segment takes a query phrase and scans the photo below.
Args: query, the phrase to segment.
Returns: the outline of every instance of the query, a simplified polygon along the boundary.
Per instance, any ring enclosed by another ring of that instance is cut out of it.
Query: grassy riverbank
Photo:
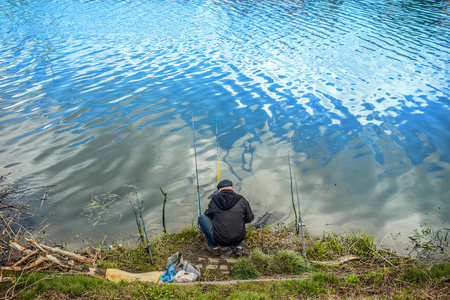
[[[10,196],[24,192],[13,185],[5,185],[0,187],[0,256],[1,262],[0,297],[6,299],[210,299],[342,299],[446,299],[450,293],[449,285],[450,267],[448,256],[448,230],[435,232],[426,226],[410,237],[418,258],[433,262],[426,263],[399,256],[379,248],[372,236],[356,231],[345,233],[325,232],[320,236],[305,235],[307,264],[302,255],[302,239],[297,237],[292,226],[281,226],[258,229],[249,226],[244,244],[249,254],[238,259],[226,256],[214,257],[206,250],[206,244],[197,226],[187,226],[181,232],[164,234],[153,238],[151,242],[154,264],[150,264],[150,258],[143,243],[134,248],[126,248],[116,244],[100,247],[89,245],[79,252],[98,268],[107,269],[115,268],[134,273],[164,270],[168,257],[180,250],[185,260],[200,266],[202,275],[197,283],[192,285],[168,284],[159,285],[141,282],[115,283],[81,274],[84,268],[70,268],[70,259],[58,265],[46,262],[32,267],[28,259],[46,258],[47,252],[36,244],[28,249],[20,250],[11,248],[10,240],[16,241],[27,247],[29,242],[25,240],[26,233],[19,220],[30,214]],[[15,262],[19,272],[4,271],[5,266],[11,267]],[[429,260],[438,251],[440,260]],[[1,175],[0,184],[5,179]],[[45,194],[41,201],[45,201]]]
[[[117,299],[301,299],[311,298],[320,299],[358,298],[385,299],[444,299],[449,293],[450,264],[448,262],[422,263],[410,259],[399,257],[378,248],[372,237],[356,231],[345,234],[325,233],[319,237],[306,236],[308,265],[301,255],[302,246],[300,240],[289,228],[261,229],[249,228],[244,245],[249,249],[249,255],[234,260],[223,257],[216,258],[229,265],[230,272],[222,272],[218,269],[209,269],[203,266],[200,283],[193,285],[165,284],[161,285],[138,282],[117,284],[104,280],[76,274],[68,274],[63,269],[55,270],[38,269],[18,274],[3,272],[3,276],[14,276],[17,280],[13,283],[4,283],[0,285],[0,296],[6,299],[16,298],[23,299],[71,299],[76,298]],[[194,226],[189,226],[180,232],[161,235],[153,239],[151,246],[155,264],[153,266],[143,244],[131,250],[118,245],[96,253],[96,265],[101,268],[117,268],[132,272],[144,272],[164,269],[168,256],[180,250],[185,259],[197,265],[212,255],[207,252],[199,230]],[[351,254],[355,260],[339,264],[337,258]],[[252,281],[242,281],[231,284],[225,284],[233,279],[256,279]],[[82,254],[89,255],[89,248]]]

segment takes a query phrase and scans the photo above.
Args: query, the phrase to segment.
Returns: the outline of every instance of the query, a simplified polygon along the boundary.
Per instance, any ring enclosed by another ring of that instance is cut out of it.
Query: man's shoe
[[[242,246],[239,246],[235,247],[234,255],[235,254],[237,256],[244,256],[242,255],[246,254],[246,249]]]
[[[207,246],[207,250],[211,253],[216,256],[219,256],[220,254],[220,249],[218,247],[214,248],[213,248],[209,246]]]
[[[234,250],[233,248],[235,247],[224,247],[226,248],[222,248],[222,252],[223,252],[225,256],[232,256],[234,254]]]

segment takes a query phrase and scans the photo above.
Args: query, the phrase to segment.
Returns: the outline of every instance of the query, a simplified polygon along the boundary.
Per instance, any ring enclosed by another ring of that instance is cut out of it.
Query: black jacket
[[[249,223],[255,218],[248,202],[244,197],[236,193],[232,190],[223,190],[213,196],[204,214],[212,218],[213,234],[215,242],[219,245],[224,246],[233,246],[239,244],[245,238],[246,232],[245,223]]]

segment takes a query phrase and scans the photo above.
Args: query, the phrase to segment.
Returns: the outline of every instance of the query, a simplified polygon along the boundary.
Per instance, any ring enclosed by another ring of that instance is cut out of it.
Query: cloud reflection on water
[[[381,237],[388,231],[406,232],[424,221],[440,225],[448,223],[450,143],[448,60],[448,8],[442,0],[425,5],[416,1],[398,3],[385,1],[265,1],[196,1],[70,2],[60,1],[14,2],[0,4],[7,13],[1,16],[0,79],[0,151],[3,165],[13,178],[56,184],[51,200],[39,212],[54,224],[46,230],[50,236],[61,239],[80,233],[98,238],[119,233],[125,239],[135,231],[134,216],[129,204],[130,164],[136,177],[141,197],[145,202],[145,216],[156,231],[162,204],[160,186],[169,192],[167,224],[170,230],[176,230],[193,221],[196,215],[191,117],[195,116],[202,204],[206,208],[209,194],[215,189],[216,157],[215,120],[218,119],[221,177],[229,177],[253,204],[259,217],[271,212],[284,222],[292,220],[287,153],[291,153],[299,179],[299,191],[305,218],[311,231],[357,227]],[[117,195],[100,223],[88,222],[99,215],[95,210],[86,212],[86,207],[99,206],[106,209],[106,202],[90,206],[92,199],[109,193]]]

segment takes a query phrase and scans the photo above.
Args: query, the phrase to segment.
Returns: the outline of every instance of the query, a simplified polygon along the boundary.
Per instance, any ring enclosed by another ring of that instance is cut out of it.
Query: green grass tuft
[[[360,283],[360,279],[357,275],[353,274],[348,274],[350,275],[345,276],[345,282],[349,284],[355,285],[359,283]]]
[[[189,225],[185,225],[184,229],[180,231],[180,232],[176,234],[177,239],[176,242],[179,243],[183,243],[188,242],[199,237],[201,235],[201,231],[199,227],[192,224],[193,225],[187,226]]]
[[[302,255],[298,252],[293,251],[289,250],[284,250],[276,253],[271,262],[272,264],[272,271],[276,274],[297,274],[295,275],[306,273],[308,268]]]
[[[366,282],[366,283],[375,284],[379,284],[386,278],[387,272],[386,272],[380,271],[382,272],[370,272],[366,274],[361,276],[362,280]]]
[[[306,243],[307,256],[315,260],[328,260],[337,258],[341,256],[351,254],[369,258],[376,255],[373,250],[377,248],[374,242],[374,237],[361,232],[357,230],[353,230],[347,233],[339,234],[332,231],[330,232],[324,232],[321,237],[311,237]]]
[[[261,274],[255,266],[249,260],[245,258],[241,258],[236,262],[233,274],[234,277],[240,279],[253,279],[257,278],[261,276]]]
[[[272,258],[270,255],[266,254],[259,250],[253,250],[247,260],[248,260],[249,264],[250,264],[257,267],[258,271],[258,273],[265,274],[269,273],[271,269],[272,262]]]
[[[404,276],[403,275],[403,280],[409,282],[418,283],[422,283],[426,282],[429,278],[428,274],[425,271],[414,268],[408,268]]]
[[[433,266],[430,270],[429,273],[430,278],[435,279],[450,278],[450,263],[444,262]]]
[[[36,299],[35,294],[33,290],[28,290],[23,292],[20,294],[20,298],[21,300]]]
[[[332,274],[317,273],[317,274],[312,275],[311,280],[312,281],[314,282],[325,283],[337,284],[339,282],[339,278],[336,275]]]
[[[152,266],[150,261],[150,257],[147,250],[147,246],[143,243],[139,243],[136,248],[126,248],[121,246],[117,246],[116,249],[105,251],[103,255],[102,261],[99,262],[98,266],[105,269],[110,268],[116,268],[134,271],[139,271],[144,272],[157,270],[156,266]],[[152,253],[155,259],[155,255],[152,247]]]
[[[259,250],[253,250],[247,258],[242,258],[235,264],[234,277],[242,279],[256,278],[263,275],[284,274],[304,274],[307,270],[307,266],[303,257],[298,252],[287,250],[280,251],[273,255],[269,255],[264,253]]]

